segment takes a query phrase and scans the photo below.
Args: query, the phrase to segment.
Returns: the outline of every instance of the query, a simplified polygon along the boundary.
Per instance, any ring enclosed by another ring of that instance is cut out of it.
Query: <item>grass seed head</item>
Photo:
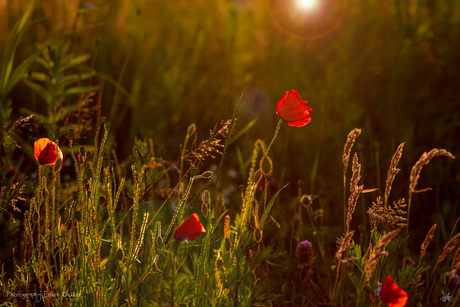
[[[457,245],[460,241],[460,233],[459,233],[449,240],[445,246],[444,246],[442,254],[438,257],[437,264],[441,263],[447,256]]]
[[[458,247],[456,252],[454,258],[452,262],[451,269],[454,273],[455,272],[460,268],[460,247]]]
[[[349,244],[355,232],[356,231],[349,231],[341,241],[340,239],[341,243],[340,246],[337,252],[336,251],[335,257],[337,260],[341,260],[344,252],[349,246]]]
[[[348,134],[347,141],[345,144],[343,153],[342,158],[343,163],[344,167],[344,175],[346,172],[346,170],[348,166],[349,156],[350,158],[351,149],[353,146],[357,137],[361,134],[361,129],[355,128]]]
[[[418,182],[422,168],[429,163],[431,159],[437,156],[446,156],[453,159],[456,157],[451,154],[451,153],[444,149],[439,149],[435,148],[428,152],[429,153],[424,152],[422,155],[412,168],[410,176],[410,180],[409,193],[413,193]]]
[[[434,233],[437,226],[435,223],[430,229],[427,234],[420,248],[421,248],[420,256],[420,260],[425,256],[427,248],[429,244],[434,236]]]
[[[349,228],[350,224],[354,211],[356,207],[357,201],[365,185],[358,186],[359,181],[361,178],[360,173],[361,169],[361,165],[358,161],[358,157],[355,152],[353,159],[353,163],[352,170],[353,172],[350,184],[350,191],[351,193],[349,197],[348,204],[347,221],[346,219],[347,231]]]
[[[399,228],[392,231],[381,237],[382,238],[378,241],[370,254],[369,258],[367,259],[365,264],[366,282],[369,282],[373,270],[379,258],[387,255],[388,253],[386,251],[382,251],[383,248],[399,233],[401,229],[400,230]]]
[[[401,170],[397,168],[397,165],[402,155],[403,148],[405,143],[401,143],[396,150],[392,158],[390,165],[386,182],[385,193],[385,204],[387,204],[388,197],[390,193],[392,185],[396,175],[396,174]]]

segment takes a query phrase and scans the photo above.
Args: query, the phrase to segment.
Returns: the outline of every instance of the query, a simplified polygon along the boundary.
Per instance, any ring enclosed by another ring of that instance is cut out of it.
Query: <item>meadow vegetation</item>
[[[151,1],[144,0],[92,1],[6,1],[0,2],[0,306],[426,306],[459,304],[460,234],[460,165],[458,161],[460,128],[460,55],[454,46],[460,45],[460,12],[452,0],[434,2],[328,1],[316,15],[307,15],[280,1],[263,0]],[[304,104],[289,96],[294,88],[309,104],[298,122],[291,108],[280,111],[280,102]]]

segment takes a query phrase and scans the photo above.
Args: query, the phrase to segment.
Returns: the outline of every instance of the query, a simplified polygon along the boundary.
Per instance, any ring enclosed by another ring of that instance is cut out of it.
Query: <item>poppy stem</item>
[[[277,127],[276,127],[274,135],[267,149],[266,154],[268,156],[270,149],[275,140],[276,139],[280,129],[281,125],[283,121],[281,118],[278,122]]]

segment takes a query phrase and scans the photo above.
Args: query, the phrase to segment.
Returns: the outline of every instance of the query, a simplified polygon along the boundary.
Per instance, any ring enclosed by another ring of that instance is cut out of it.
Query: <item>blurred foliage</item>
[[[180,145],[190,124],[197,123],[197,134],[202,138],[222,120],[231,117],[241,93],[245,93],[238,117],[236,132],[246,129],[228,148],[222,190],[236,191],[228,200],[230,209],[237,210],[240,202],[237,187],[245,182],[255,139],[270,140],[276,121],[276,103],[288,89],[296,89],[313,109],[312,121],[306,128],[294,129],[283,126],[270,155],[277,165],[272,176],[274,187],[291,183],[280,195],[282,209],[274,207],[272,213],[282,228],[268,227],[263,240],[274,241],[292,251],[291,226],[297,191],[314,194],[324,212],[325,222],[331,229],[324,241],[331,242],[342,233],[342,169],[340,158],[347,133],[355,127],[364,128],[355,147],[363,161],[362,172],[365,188],[379,188],[378,192],[363,195],[356,210],[353,227],[366,224],[366,208],[383,190],[389,162],[397,145],[406,141],[405,152],[400,163],[401,171],[393,184],[392,196],[395,200],[407,196],[410,168],[423,152],[434,147],[444,148],[459,157],[460,117],[460,54],[455,46],[460,46],[460,9],[454,0],[432,1],[325,1],[322,9],[305,14],[292,8],[285,14],[270,14],[271,9],[290,7],[291,2],[276,0],[199,0],[195,1],[135,0],[103,1],[49,0],[33,3],[6,0],[0,3],[1,89],[1,178],[21,180],[35,172],[31,147],[34,140],[46,134],[52,137],[56,127],[63,130],[64,147],[69,127],[73,128],[80,144],[91,146],[95,137],[96,118],[106,114],[112,128],[106,146],[114,152],[120,165],[126,166],[136,139],[153,138],[158,157],[176,157],[181,155]],[[419,186],[433,189],[413,197],[411,232],[410,248],[417,250],[430,226],[437,222],[442,238],[432,243],[439,250],[447,240],[460,212],[459,160],[440,159],[424,169]],[[345,14],[333,31],[315,39],[307,39],[328,30],[337,20],[343,7]],[[211,162],[205,162],[204,170],[218,167]],[[6,190],[14,190],[10,179]],[[312,233],[309,227],[302,236]],[[50,97],[43,89],[54,93]],[[24,117],[33,112],[34,118]],[[69,169],[67,176],[75,176]]]

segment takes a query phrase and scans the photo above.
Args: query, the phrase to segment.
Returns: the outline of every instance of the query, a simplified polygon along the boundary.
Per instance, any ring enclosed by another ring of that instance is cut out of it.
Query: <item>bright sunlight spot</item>
[[[318,1],[316,0],[297,0],[297,5],[300,9],[305,10],[314,10],[316,7],[318,3]]]

